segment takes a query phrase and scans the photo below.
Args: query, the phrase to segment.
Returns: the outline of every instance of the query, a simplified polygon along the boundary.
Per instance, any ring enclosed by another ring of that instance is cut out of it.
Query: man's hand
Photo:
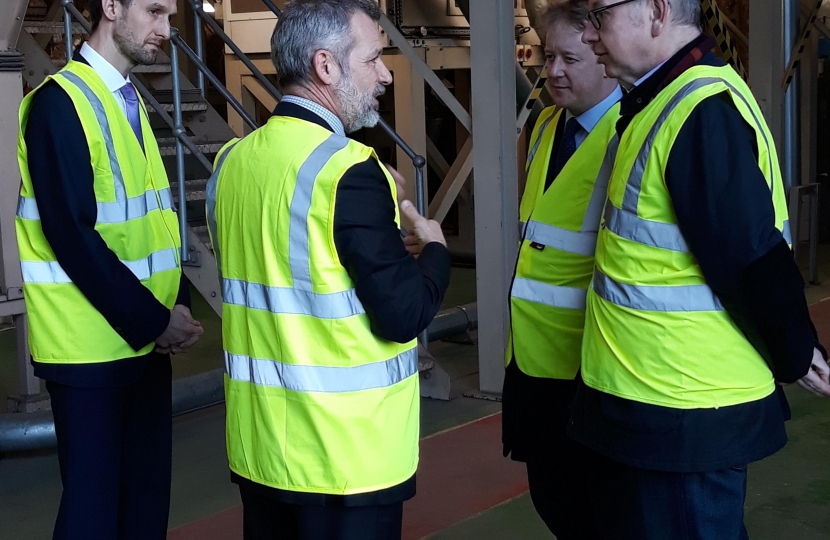
[[[396,185],[397,190],[397,200],[400,204],[405,199],[406,195],[406,179],[394,168],[390,164],[385,164],[386,168],[392,177]]]
[[[410,231],[410,236],[415,236],[421,248],[432,242],[438,242],[446,247],[447,245],[440,224],[436,221],[432,220],[428,220],[419,214],[412,202],[405,200],[400,203],[401,212],[409,219],[412,224]]]
[[[197,342],[203,331],[200,323],[192,318],[190,310],[186,307],[181,305],[175,305],[171,312],[171,316],[166,330],[160,337],[156,339],[156,352],[163,354],[174,352],[186,352],[191,346]]]
[[[824,359],[819,349],[815,348],[813,353],[812,364],[807,375],[798,381],[798,385],[804,389],[820,397],[830,397],[830,368]]]
[[[404,245],[406,250],[416,258],[421,254],[422,248],[418,239],[414,234],[410,234],[403,238]]]

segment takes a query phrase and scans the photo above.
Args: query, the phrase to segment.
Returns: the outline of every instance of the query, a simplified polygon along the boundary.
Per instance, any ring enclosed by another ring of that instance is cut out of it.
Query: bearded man
[[[392,540],[401,538],[402,502],[414,496],[419,434],[419,394],[416,339],[437,312],[449,281],[450,259],[439,224],[420,217],[410,201],[401,202],[401,210],[413,222],[412,233],[421,245],[417,260],[402,242],[394,171],[384,168],[373,149],[346,137],[347,133],[378,123],[378,97],[392,79],[382,60],[378,26],[379,8],[374,0],[296,0],[287,5],[272,36],[272,57],[284,97],[267,124],[221,151],[208,186],[207,214],[223,282],[223,337],[226,367],[227,445],[232,481],[238,484],[243,504],[244,539]]]
[[[203,329],[190,315],[187,283],[182,280],[178,224],[163,163],[145,110],[127,74],[136,65],[154,63],[161,43],[170,37],[169,17],[176,13],[176,0],[92,0],[88,4],[93,26],[90,38],[65,67],[28,95],[21,105],[18,151],[22,180],[16,224],[35,376],[45,379],[54,418],[63,491],[53,539],[126,539],[161,540],[166,537],[170,496],[172,440],[170,352],[183,352],[197,340]]]

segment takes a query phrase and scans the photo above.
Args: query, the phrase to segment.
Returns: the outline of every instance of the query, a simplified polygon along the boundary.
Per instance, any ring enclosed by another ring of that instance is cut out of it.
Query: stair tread
[[[139,65],[133,68],[132,73],[171,73],[172,69],[170,63],[154,63],[156,64],[144,65]]]
[[[176,152],[176,148],[173,138],[164,138],[158,139],[159,143],[159,148],[161,156],[174,156]],[[223,142],[194,142],[198,149],[205,153],[217,153],[227,143]],[[191,152],[185,146],[184,149],[185,153],[189,154]]]
[[[197,190],[195,191],[190,191],[186,192],[186,201],[190,202],[193,201],[202,201],[206,200],[206,190]],[[177,192],[173,192],[173,197],[174,201],[178,202],[179,198]]]
[[[52,21],[31,21],[25,20],[22,27],[30,34],[62,34],[64,31],[64,23],[61,21],[50,22]],[[72,32],[76,35],[87,34],[79,22],[72,22]]]
[[[186,180],[185,185],[186,189],[193,189],[204,188],[208,181],[207,177],[204,179],[200,179]],[[173,180],[170,183],[171,189],[175,193],[177,192],[178,182],[179,181]]]
[[[182,103],[181,108],[182,112],[191,112],[206,111],[208,108],[208,104],[204,102],[193,102],[191,103]],[[167,112],[173,112],[174,108],[173,104],[161,104],[163,109]],[[154,107],[150,104],[146,104],[147,110],[150,113],[154,113],[155,111]]]

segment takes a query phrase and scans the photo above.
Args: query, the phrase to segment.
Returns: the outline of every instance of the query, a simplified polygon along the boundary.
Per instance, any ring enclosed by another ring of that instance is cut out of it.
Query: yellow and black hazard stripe
[[[802,55],[812,31],[813,26],[823,2],[823,0],[816,0],[813,8],[808,19],[801,36],[795,48],[785,71],[782,86],[782,91],[786,92],[799,66]]]
[[[547,70],[547,66],[545,66],[537,79],[531,92],[526,101],[524,109],[528,110],[532,110],[536,103],[539,99],[543,90],[548,77]]]
[[[708,30],[713,34],[717,41],[717,53],[725,62],[729,63],[744,80],[747,80],[747,72],[740,58],[733,38],[725,22],[725,16],[719,8],[715,0],[701,0],[701,8]]]

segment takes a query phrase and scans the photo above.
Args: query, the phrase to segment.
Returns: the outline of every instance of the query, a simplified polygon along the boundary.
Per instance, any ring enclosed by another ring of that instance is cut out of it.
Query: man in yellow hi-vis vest
[[[272,37],[272,58],[285,96],[266,125],[220,151],[208,188],[207,214],[220,268],[223,292],[223,335],[226,368],[227,446],[232,479],[239,487],[244,507],[244,539],[400,539],[403,501],[413,496],[418,459],[419,399],[416,338],[437,312],[449,279],[450,258],[438,223],[421,218],[408,200],[400,204],[423,248],[416,260],[401,240],[396,184],[390,171],[381,165],[373,149],[346,137],[348,133],[377,124],[378,98],[392,78],[383,63],[378,28],[379,8],[373,0],[296,0],[286,6]]]
[[[54,417],[63,490],[54,539],[165,539],[170,499],[172,436],[170,352],[184,351],[197,340],[203,329],[190,315],[187,283],[182,279],[178,225],[163,163],[145,110],[127,76],[134,65],[154,63],[160,44],[169,37],[169,17],[177,11],[174,0],[91,0],[87,5],[93,22],[93,32],[66,67],[28,95],[21,104],[18,152],[22,181],[16,223],[35,375],[46,380]]]
[[[595,539],[594,525],[585,499],[582,462],[587,451],[566,436],[569,405],[574,395],[580,359],[586,295],[593,271],[596,238],[617,142],[615,129],[622,92],[614,79],[607,78],[590,47],[580,41],[587,20],[588,0],[565,0],[551,4],[543,14],[542,26],[546,31],[545,50],[548,88],[556,106],[543,110],[533,130],[527,164],[527,180],[520,208],[523,235],[510,297],[511,328],[503,395],[503,442],[505,455],[526,463],[531,498],[538,513],[559,540]]]
[[[784,422],[790,412],[779,383],[795,382],[820,395],[830,395],[827,364],[808,315],[801,275],[792,257],[784,187],[772,135],[749,88],[738,75],[711,52],[716,40],[700,34],[700,0],[590,0],[589,24],[583,35],[609,73],[630,89],[621,102],[618,148],[596,250],[596,268],[587,301],[580,384],[571,410],[570,436],[597,453],[586,477],[602,538],[612,539],[692,538],[702,540],[747,539],[743,521],[747,464],[773,454],[787,443]]]

